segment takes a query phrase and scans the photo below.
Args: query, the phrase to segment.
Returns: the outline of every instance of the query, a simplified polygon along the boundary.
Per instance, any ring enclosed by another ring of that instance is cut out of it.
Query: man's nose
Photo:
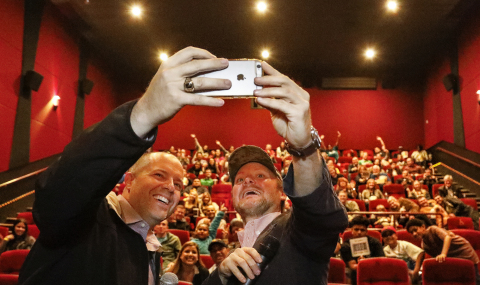
[[[246,184],[254,183],[256,181],[249,176],[247,176],[244,181],[245,185]]]
[[[169,178],[167,182],[167,187],[170,192],[174,192],[175,190],[175,185],[173,179],[174,178]]]

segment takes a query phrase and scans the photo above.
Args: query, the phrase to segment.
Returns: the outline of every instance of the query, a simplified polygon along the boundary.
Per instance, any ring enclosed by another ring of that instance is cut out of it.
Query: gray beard
[[[261,217],[267,213],[267,211],[274,205],[269,204],[266,199],[262,199],[254,205],[249,207],[246,204],[248,203],[241,202],[235,206],[235,210],[239,213],[243,220],[250,219],[258,218]]]

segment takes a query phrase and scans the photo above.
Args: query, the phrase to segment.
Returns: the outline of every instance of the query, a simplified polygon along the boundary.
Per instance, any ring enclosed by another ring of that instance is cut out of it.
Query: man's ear
[[[125,172],[125,176],[124,180],[125,184],[125,188],[124,189],[129,193],[130,193],[130,189],[133,182],[134,178],[133,174],[131,172],[127,172],[126,174]]]

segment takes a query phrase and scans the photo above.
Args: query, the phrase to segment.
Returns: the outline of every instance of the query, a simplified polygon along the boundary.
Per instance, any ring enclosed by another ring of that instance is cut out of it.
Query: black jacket
[[[39,179],[36,184],[36,198],[33,209],[34,219],[40,230],[40,235],[27,258],[20,273],[19,284],[70,284],[139,284],[148,285],[149,255],[142,236],[130,229],[104,199],[122,176],[154,142],[155,135],[151,135],[151,140],[143,140],[137,137],[130,126],[130,114],[135,102],[130,102],[119,107],[98,124],[86,130],[68,145],[61,156]]]

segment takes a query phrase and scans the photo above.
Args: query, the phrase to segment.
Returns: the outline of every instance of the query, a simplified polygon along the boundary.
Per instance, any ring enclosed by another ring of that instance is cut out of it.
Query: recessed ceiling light
[[[269,56],[269,51],[268,50],[264,50],[262,53],[262,57],[265,59],[267,59]]]
[[[267,6],[266,2],[260,1],[262,2],[258,2],[257,5],[257,7],[258,11],[263,12],[265,12],[267,8]]]
[[[165,53],[161,53],[159,57],[161,61],[164,61],[168,59],[168,55]]]
[[[365,57],[368,59],[373,59],[375,57],[376,53],[374,49],[370,48],[368,48],[365,52]]]
[[[136,4],[131,7],[130,12],[131,13],[133,17],[140,18],[143,12],[143,10],[141,6],[137,4]]]
[[[393,0],[389,0],[389,2],[388,0],[386,4],[387,10],[388,10],[392,12],[397,12],[398,8],[399,8],[398,3],[397,1]]]

